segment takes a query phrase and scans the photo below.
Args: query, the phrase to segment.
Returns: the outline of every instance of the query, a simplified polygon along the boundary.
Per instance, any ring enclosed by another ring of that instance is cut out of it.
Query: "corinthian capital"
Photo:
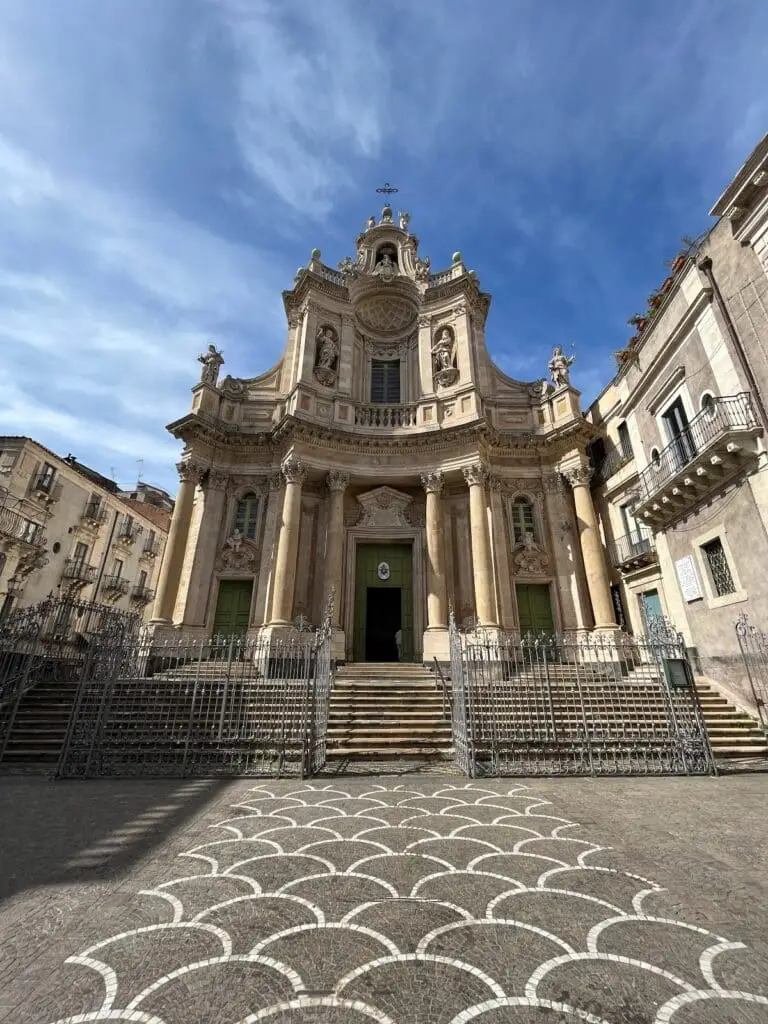
[[[206,489],[211,490],[223,491],[227,489],[230,479],[229,473],[215,470],[211,470],[207,475],[206,480]]]
[[[442,491],[444,486],[444,474],[440,471],[435,471],[421,474],[421,482],[423,487],[427,494],[434,493],[439,495]]]
[[[578,486],[588,486],[593,474],[593,468],[587,465],[579,465],[563,470],[562,474],[573,489]]]
[[[307,475],[307,467],[298,457],[291,455],[282,462],[281,470],[287,483],[302,484]]]
[[[195,483],[199,483],[207,467],[193,459],[189,459],[178,463],[176,467],[182,484],[191,481]]]
[[[348,472],[337,470],[333,470],[328,473],[326,480],[326,485],[331,492],[344,492],[348,486],[350,477]]]
[[[476,463],[469,466],[465,466],[462,471],[466,482],[469,487],[476,486],[484,486],[488,478],[488,469],[481,463]]]

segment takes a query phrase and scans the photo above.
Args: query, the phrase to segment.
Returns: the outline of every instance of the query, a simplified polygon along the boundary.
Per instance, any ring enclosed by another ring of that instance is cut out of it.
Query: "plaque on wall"
[[[381,562],[377,567],[377,574],[379,579],[383,581],[387,581],[390,577],[390,565],[386,562]]]
[[[682,595],[685,601],[689,603],[700,599],[704,597],[692,554],[679,559],[675,563],[675,568],[678,581]]]

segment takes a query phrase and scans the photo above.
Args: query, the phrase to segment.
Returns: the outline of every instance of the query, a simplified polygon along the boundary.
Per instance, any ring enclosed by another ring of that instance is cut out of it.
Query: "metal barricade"
[[[654,639],[606,633],[571,636],[547,635],[518,638],[476,629],[462,635],[451,620],[452,675],[455,695],[460,689],[461,700],[454,700],[453,731],[458,764],[470,776],[707,774],[716,770],[682,637],[670,634]]]

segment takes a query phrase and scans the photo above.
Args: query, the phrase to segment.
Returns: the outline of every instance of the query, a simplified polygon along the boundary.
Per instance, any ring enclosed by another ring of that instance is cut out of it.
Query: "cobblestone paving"
[[[82,945],[70,931],[71,949],[47,969],[29,975],[36,988],[23,1003],[0,1019],[38,1024],[125,1021],[147,1024],[254,1024],[259,1021],[295,1024],[553,1024],[579,1020],[599,1024],[761,1024],[768,1022],[768,964],[735,935],[722,935],[673,913],[665,890],[652,879],[635,873],[595,835],[561,813],[569,790],[554,805],[546,796],[557,783],[479,783],[457,778],[404,778],[237,784],[228,800],[206,809],[195,841],[175,858],[159,857],[139,874],[146,883],[89,920]]]

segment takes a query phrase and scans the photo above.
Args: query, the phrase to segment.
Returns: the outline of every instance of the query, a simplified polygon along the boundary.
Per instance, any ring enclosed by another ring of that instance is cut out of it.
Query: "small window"
[[[23,527],[22,540],[27,543],[33,544],[36,543],[40,535],[42,529],[40,525],[29,520],[25,520]]]
[[[626,422],[621,422],[618,427],[618,447],[623,457],[628,459],[633,457],[633,450],[628,427]]]
[[[701,550],[704,554],[715,594],[719,597],[735,593],[736,589],[721,539],[718,537],[701,546]]]
[[[536,541],[536,534],[532,502],[524,497],[518,497],[513,500],[510,506],[513,538],[515,544],[523,543],[526,533],[530,533]]]
[[[73,561],[82,566],[86,561],[88,554],[88,545],[79,541],[74,548]]]
[[[54,467],[48,463],[44,463],[43,467],[38,476],[36,484],[36,488],[47,493],[51,490],[56,472]]]
[[[234,526],[245,537],[252,540],[256,539],[259,521],[260,499],[256,493],[248,492],[238,501],[236,510]]]
[[[658,448],[654,447],[651,452],[651,461],[653,466],[656,470],[660,469],[661,464],[660,455]]]
[[[121,577],[124,564],[123,560],[116,558],[114,561],[112,575],[116,577]]]
[[[147,581],[147,570],[141,570],[139,574],[138,584],[138,588],[145,588]]]
[[[714,397],[710,392],[706,392],[701,396],[700,403],[701,410],[706,419],[711,419],[714,417],[716,410],[716,406]]]
[[[400,360],[372,360],[371,367],[371,403],[400,404]]]

